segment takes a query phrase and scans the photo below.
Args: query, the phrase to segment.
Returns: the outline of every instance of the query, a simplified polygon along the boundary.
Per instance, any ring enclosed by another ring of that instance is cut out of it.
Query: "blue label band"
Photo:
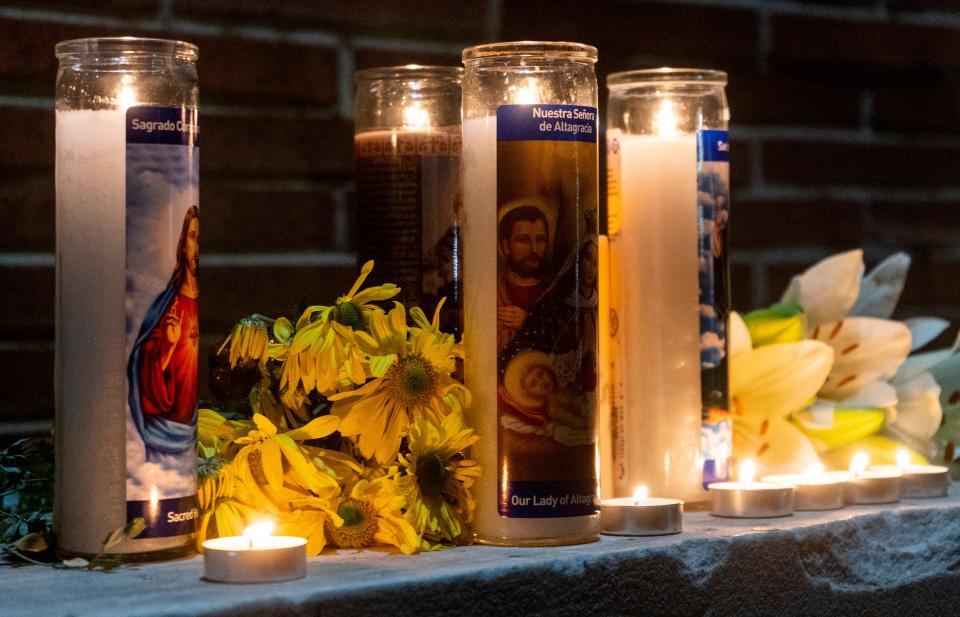
[[[128,144],[158,144],[199,146],[199,132],[197,120],[197,113],[195,109],[158,107],[132,107],[127,110],[126,123],[126,139]]]
[[[585,481],[511,481],[507,483],[507,490],[501,494],[500,515],[512,518],[546,518],[588,516],[598,513],[596,501],[596,483],[586,479]]]
[[[525,105],[502,105],[497,110],[497,141],[577,141],[589,143],[597,143],[597,109],[589,106],[567,105],[529,104]]]
[[[145,528],[138,538],[151,538],[176,536],[194,533],[199,512],[195,496],[182,497],[159,500],[155,502],[147,501],[127,501],[127,520],[130,521],[141,516],[145,522]]]
[[[698,132],[697,137],[697,162],[729,162],[729,143],[728,132],[721,130],[703,130]]]

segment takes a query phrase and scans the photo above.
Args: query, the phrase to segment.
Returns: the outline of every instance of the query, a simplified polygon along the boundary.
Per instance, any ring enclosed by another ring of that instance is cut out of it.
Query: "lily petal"
[[[756,348],[731,359],[731,390],[736,399],[735,414],[747,416],[778,417],[782,418],[802,408],[815,396],[829,373],[834,354],[830,346],[817,341],[802,341],[794,343],[775,344]]]
[[[899,399],[897,407],[898,412],[896,420],[888,427],[894,432],[918,440],[928,440],[935,434],[941,423],[943,416],[942,408],[940,402],[941,388],[930,373],[926,372],[898,387],[897,392]]]
[[[902,292],[911,260],[907,253],[899,252],[887,258],[875,267],[861,282],[859,296],[848,314],[852,316],[861,316],[887,319],[891,317]]]
[[[829,377],[820,393],[823,397],[841,401],[852,395],[865,385],[875,380],[891,378],[906,358],[910,350],[911,338],[909,329],[902,322],[865,317],[855,317],[819,326],[811,332],[810,338],[827,343],[835,349],[835,360]]]
[[[911,351],[919,349],[923,347],[936,338],[949,327],[950,322],[944,319],[931,317],[922,317],[903,320],[911,331],[912,339],[912,344]]]
[[[760,418],[753,417],[745,421],[738,419],[734,421],[734,457],[739,460],[746,458],[753,459],[763,474],[799,472],[809,465],[820,462],[817,453],[809,439],[790,422],[780,417]]]
[[[802,306],[806,315],[808,328],[814,328],[822,324],[837,321],[846,316],[859,295],[861,277],[864,271],[862,250],[857,249],[831,256],[819,262],[794,279],[783,296],[782,302],[797,302]]]
[[[838,408],[847,409],[883,408],[896,406],[898,401],[898,393],[896,388],[888,382],[877,380],[862,387],[851,396],[843,400],[838,403]]]
[[[833,422],[825,427],[817,423],[813,415],[808,409],[796,414],[792,417],[794,423],[811,441],[816,450],[821,453],[856,441],[877,433],[883,428],[886,414],[882,409],[847,409],[843,410],[835,409],[833,413]]]

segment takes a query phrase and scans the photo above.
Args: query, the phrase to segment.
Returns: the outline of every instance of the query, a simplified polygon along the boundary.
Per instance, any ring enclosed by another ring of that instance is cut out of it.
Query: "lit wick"
[[[262,540],[272,535],[274,528],[274,523],[271,521],[265,521],[248,526],[243,532],[243,536],[248,540],[248,550],[253,550],[255,540]]]
[[[646,486],[640,485],[642,486],[637,487],[633,495],[634,505],[638,505],[642,502],[645,502],[648,498],[649,492]]]

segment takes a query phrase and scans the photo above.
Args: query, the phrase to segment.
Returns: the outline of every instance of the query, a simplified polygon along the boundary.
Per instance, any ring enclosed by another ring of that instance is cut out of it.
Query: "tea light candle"
[[[880,472],[899,472],[902,477],[901,497],[911,499],[946,497],[950,484],[949,469],[943,466],[910,464],[909,455],[905,450],[899,450],[897,456],[897,466],[871,466],[869,470]]]
[[[754,482],[755,463],[748,458],[740,466],[738,481],[713,483],[709,485],[708,489],[713,498],[712,516],[739,518],[767,518],[788,516],[793,513],[794,497],[794,487],[788,483]]]
[[[867,469],[869,461],[867,453],[859,452],[852,458],[850,469],[850,477],[845,484],[845,501],[849,504],[876,504],[893,503],[900,500],[902,487],[902,477],[899,470],[895,468],[881,471]]]
[[[229,583],[261,583],[287,581],[302,578],[306,575],[306,539],[292,536],[271,536],[274,524],[270,521],[253,525],[244,530],[244,535],[211,539],[204,542],[204,578],[211,581]]]
[[[682,532],[683,501],[676,499],[649,497],[646,486],[637,487],[633,497],[602,500],[600,515],[602,533],[609,535],[636,536],[650,536],[675,534]]]
[[[765,476],[762,480],[766,482],[780,484],[791,484],[794,488],[794,511],[817,511],[838,509],[844,507],[844,489],[846,480],[851,476],[846,472],[825,472],[823,466],[818,463],[807,467],[802,474],[789,474]]]

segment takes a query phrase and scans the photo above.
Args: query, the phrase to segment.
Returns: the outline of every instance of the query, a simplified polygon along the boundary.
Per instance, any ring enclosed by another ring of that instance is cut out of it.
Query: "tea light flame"
[[[271,536],[274,530],[275,526],[272,521],[263,521],[249,526],[243,531],[243,535],[248,541],[249,545],[249,549],[253,549],[255,544],[262,541]]]
[[[897,467],[898,467],[901,473],[906,472],[910,465],[910,456],[908,452],[904,449],[899,449],[896,456]]]
[[[859,477],[866,469],[869,463],[869,456],[864,452],[857,452],[851,461],[849,471],[853,477]]]
[[[634,505],[639,505],[639,503],[647,500],[649,495],[648,487],[642,485],[637,487],[633,495]]]
[[[752,459],[746,459],[741,464],[739,469],[738,480],[740,483],[749,484],[753,482],[756,470],[756,465]]]
[[[819,463],[814,463],[806,467],[802,473],[802,478],[803,482],[808,483],[814,482],[822,479],[825,470],[823,465]]]
[[[669,137],[677,134],[677,119],[674,110],[674,103],[670,100],[664,100],[661,104],[656,114],[656,127],[657,133],[661,136]]]

